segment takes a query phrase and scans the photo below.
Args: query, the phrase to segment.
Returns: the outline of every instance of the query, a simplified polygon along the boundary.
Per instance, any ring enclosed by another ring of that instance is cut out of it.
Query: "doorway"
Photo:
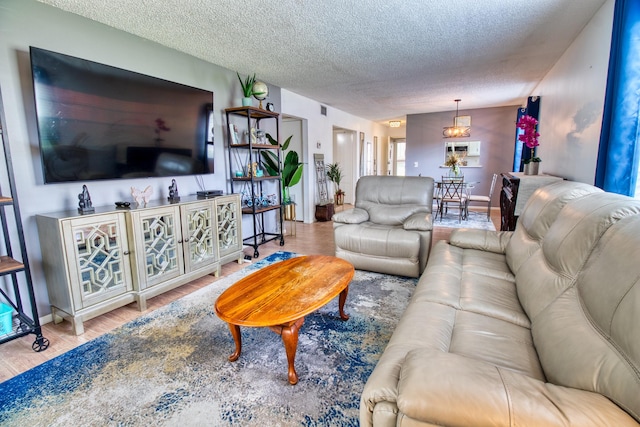
[[[352,130],[337,127],[333,126],[333,160],[329,163],[339,163],[343,173],[343,179],[340,186],[345,193],[345,203],[353,204],[355,196],[355,186],[356,178],[355,173],[357,169],[357,132]],[[335,193],[336,188],[333,188],[331,195]]]
[[[406,146],[406,138],[399,139],[391,138],[389,146],[389,156],[388,161],[389,167],[388,174],[396,176],[406,176],[406,160],[405,156]]]
[[[305,188],[306,187],[305,178],[310,173],[313,168],[310,168],[308,163],[303,160],[306,159],[306,153],[303,147],[307,146],[303,140],[307,138],[304,130],[305,126],[305,120],[291,116],[284,116],[283,114],[281,123],[280,144],[284,143],[289,136],[292,136],[290,144],[285,152],[281,153],[284,157],[291,150],[298,152],[299,161],[305,163],[301,180],[298,184],[290,188],[290,196],[295,204],[295,217],[297,221],[306,221],[306,217]],[[283,156],[282,161],[285,161]]]

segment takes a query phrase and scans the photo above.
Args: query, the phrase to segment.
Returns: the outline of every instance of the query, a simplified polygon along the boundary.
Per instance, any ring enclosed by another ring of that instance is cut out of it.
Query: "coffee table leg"
[[[344,312],[344,307],[348,293],[348,285],[339,295],[339,308],[340,318],[343,320],[347,320],[351,317]]]
[[[235,344],[235,351],[232,355],[228,357],[228,360],[232,362],[237,360],[239,357],[241,352],[242,346],[240,327],[236,325],[229,323],[228,325],[234,340]]]
[[[286,353],[288,362],[288,379],[290,384],[295,385],[298,381],[298,376],[295,370],[294,364],[298,341],[298,331],[304,322],[304,318],[301,318],[287,325],[272,326],[270,329],[281,336]]]

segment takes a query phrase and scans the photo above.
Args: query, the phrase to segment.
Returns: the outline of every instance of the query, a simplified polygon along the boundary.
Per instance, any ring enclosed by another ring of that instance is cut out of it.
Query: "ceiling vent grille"
[[[320,110],[321,115],[326,116],[327,116],[327,108],[326,106],[322,106],[321,105]]]

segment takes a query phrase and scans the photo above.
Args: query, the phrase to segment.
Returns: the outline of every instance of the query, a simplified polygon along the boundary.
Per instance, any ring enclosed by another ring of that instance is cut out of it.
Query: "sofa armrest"
[[[417,349],[408,353],[402,366],[398,389],[397,405],[400,415],[431,425],[490,425],[501,426],[526,425],[565,426],[569,425],[590,426],[617,426],[638,425],[633,418],[605,397],[599,394],[550,384],[508,369],[503,369],[492,364],[460,355],[431,349]]]
[[[408,217],[403,223],[403,228],[406,230],[431,231],[433,227],[432,213],[421,212],[417,212]]]
[[[451,233],[450,240],[450,244],[465,249],[476,249],[495,253],[504,254],[509,241],[513,233],[512,231],[493,231],[474,229],[456,229]]]
[[[369,220],[369,216],[366,210],[358,208],[352,208],[354,209],[347,210],[333,214],[332,220],[334,223],[353,224],[358,224]]]

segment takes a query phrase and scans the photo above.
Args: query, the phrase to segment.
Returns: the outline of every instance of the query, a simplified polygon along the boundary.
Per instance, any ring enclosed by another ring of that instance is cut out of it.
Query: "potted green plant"
[[[343,205],[344,201],[345,192],[340,188],[340,184],[343,178],[343,173],[339,164],[337,163],[327,164],[327,176],[335,185],[335,202],[337,206]]]
[[[297,184],[301,179],[303,171],[303,163],[299,162],[299,157],[297,152],[293,150],[288,151],[285,156],[284,152],[288,149],[293,135],[291,135],[285,141],[281,148],[285,160],[279,164],[277,155],[273,152],[264,150],[261,153],[264,167],[271,176],[281,175],[283,191],[283,204],[288,205],[292,204],[289,193],[289,189]],[[278,141],[273,138],[268,132],[266,136],[270,144],[278,146]]]
[[[237,71],[237,75],[240,82],[242,88],[243,94],[242,106],[251,106],[252,102],[251,98],[253,94],[253,88],[256,81],[255,72],[253,76],[247,75],[246,80],[245,78],[244,82]]]

